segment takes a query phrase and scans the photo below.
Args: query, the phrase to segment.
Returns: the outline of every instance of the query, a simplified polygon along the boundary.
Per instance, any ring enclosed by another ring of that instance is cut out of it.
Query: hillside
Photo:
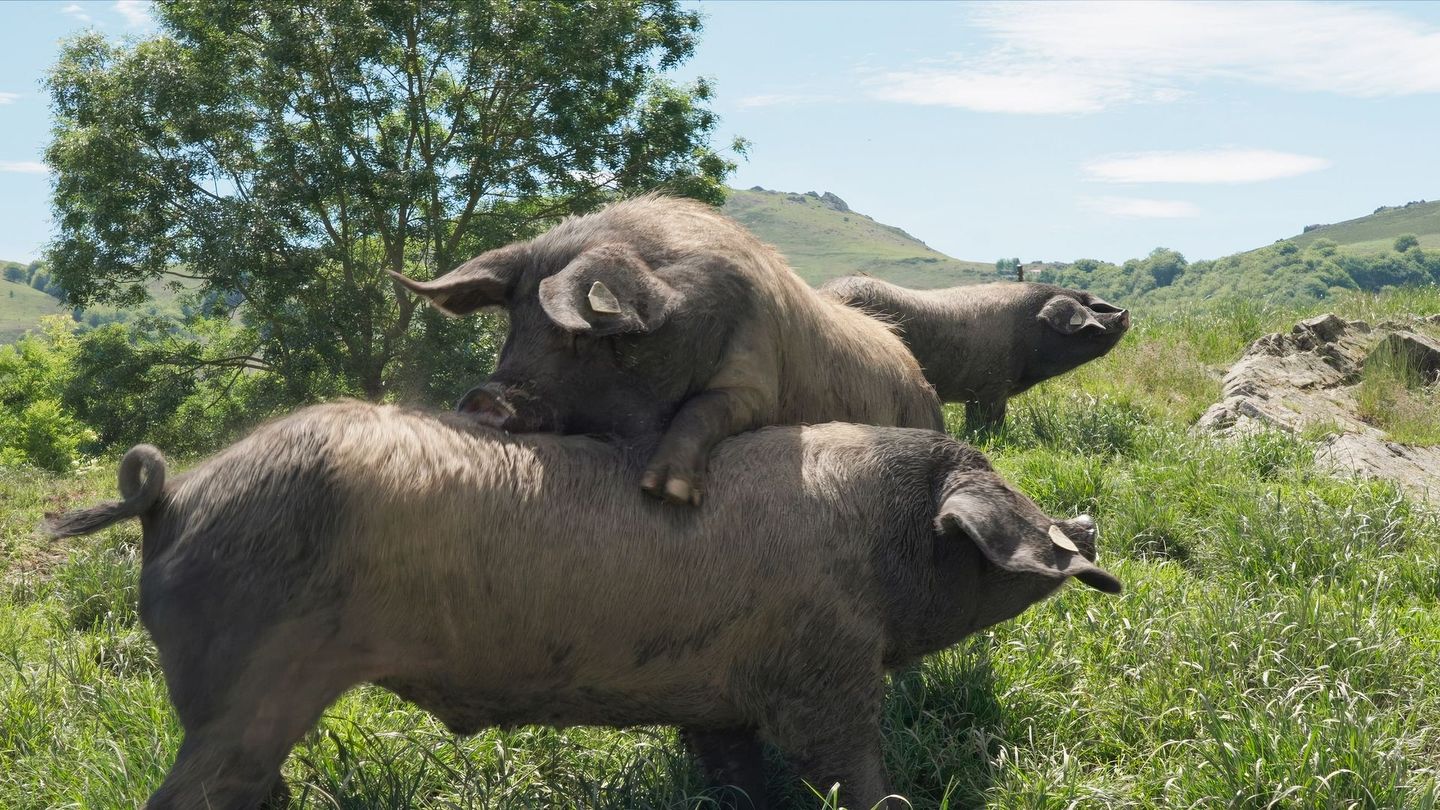
[[[1160,247],[1144,258],[1129,260],[1120,265],[1084,258],[1036,273],[1037,280],[1085,289],[1128,306],[1154,310],[1190,307],[1202,303],[1241,299],[1271,305],[1308,306],[1354,291],[1377,292],[1388,288],[1431,287],[1440,284],[1440,202],[1417,201],[1395,206],[1382,206],[1373,214],[1333,224],[1307,226],[1304,233],[1254,249],[1214,259],[1189,262],[1180,253]],[[1397,246],[1397,236],[1415,234],[1416,244]]]
[[[1440,248],[1440,201],[1422,201],[1391,207],[1384,207],[1369,215],[1336,223],[1320,225],[1288,239],[1302,247],[1306,247],[1321,239],[1328,239],[1337,243],[1348,252],[1361,253],[1380,253],[1390,250],[1396,237],[1403,234],[1414,234],[1418,236],[1420,245],[1427,248]]]
[[[0,344],[12,342],[19,339],[25,331],[36,326],[43,315],[69,314],[55,298],[27,285],[0,279]]]
[[[732,190],[723,210],[748,228],[761,239],[779,249],[801,276],[814,286],[839,276],[863,272],[909,287],[930,288],[994,280],[994,264],[958,260],[934,250],[901,229],[875,221],[870,217],[851,210],[842,199],[828,192],[823,195],[777,192],[755,187],[749,190]]]
[[[72,311],[58,302],[54,297],[23,283],[0,279],[0,345],[18,341],[27,331],[36,327],[41,317],[48,315],[71,315]],[[124,321],[141,316],[164,316],[178,318],[182,311],[180,297],[185,288],[172,288],[172,281],[156,280],[146,284],[151,299],[140,306],[123,309],[109,305],[97,305],[83,310],[82,319],[90,326],[113,321]]]

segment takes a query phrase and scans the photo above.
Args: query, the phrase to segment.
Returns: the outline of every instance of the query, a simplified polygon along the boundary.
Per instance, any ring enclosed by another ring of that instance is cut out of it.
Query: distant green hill
[[[1084,289],[1133,307],[1181,308],[1209,302],[1238,300],[1275,305],[1308,306],[1356,291],[1374,292],[1390,288],[1432,287],[1440,283],[1440,202],[1421,201],[1381,208],[1371,215],[1329,225],[1308,226],[1304,233],[1262,247],[1214,259],[1189,262],[1177,252],[1158,248],[1147,257],[1129,260],[1120,265],[1084,259],[1037,274],[1041,280]],[[1397,236],[1414,233],[1417,242],[1397,250]]]
[[[1305,232],[1288,240],[1302,247],[1306,247],[1321,239],[1332,239],[1348,252],[1361,253],[1381,253],[1391,249],[1396,237],[1403,234],[1414,234],[1419,237],[1419,245],[1428,248],[1440,248],[1440,201],[1419,201],[1400,206],[1384,207],[1369,215],[1336,223],[1308,227]]]
[[[26,284],[0,278],[0,345],[17,341],[28,331],[36,327],[41,317],[48,315],[72,316],[72,310],[59,302],[56,298]],[[181,314],[180,292],[172,289],[167,281],[154,281],[146,285],[152,299],[137,307],[122,309],[107,305],[98,305],[82,311],[82,320],[92,326],[97,323],[131,319],[136,317],[160,315],[175,317]],[[0,269],[17,263],[0,261]]]
[[[957,260],[931,248],[899,228],[877,222],[870,217],[853,211],[835,194],[801,194],[755,189],[731,191],[723,210],[752,231],[757,237],[779,249],[799,274],[814,286],[840,276],[864,272],[907,287],[932,288],[995,280],[994,264]]]
[[[28,285],[0,279],[0,344],[13,342],[21,337],[25,331],[36,326],[43,315],[69,315],[69,310],[63,307],[55,298]]]

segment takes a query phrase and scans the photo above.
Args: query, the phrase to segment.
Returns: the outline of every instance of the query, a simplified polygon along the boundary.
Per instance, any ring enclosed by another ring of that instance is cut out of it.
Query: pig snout
[[[555,414],[538,400],[521,389],[491,382],[472,388],[462,396],[456,406],[457,412],[464,413],[482,424],[509,432],[520,433],[549,431],[557,429]]]

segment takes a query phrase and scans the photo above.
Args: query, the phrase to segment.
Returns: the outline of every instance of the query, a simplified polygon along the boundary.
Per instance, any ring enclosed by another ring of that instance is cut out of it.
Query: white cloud
[[[74,3],[70,3],[60,9],[61,12],[78,20],[85,23],[89,23],[93,22],[93,18],[85,12],[82,7]]]
[[[886,100],[910,104],[954,106],[984,112],[1027,113],[1071,113],[1094,112],[1103,106],[1096,100],[1104,95],[1104,88],[1090,87],[1078,93],[1073,79],[1040,71],[1007,74],[969,71],[953,73],[936,70],[886,73],[880,78],[879,95]]]
[[[1088,162],[1082,168],[1089,179],[1111,183],[1188,183],[1237,184],[1292,177],[1329,168],[1332,164],[1324,158],[1260,149],[1218,149],[1190,151],[1161,151],[1109,156]]]
[[[125,18],[127,27],[140,27],[150,24],[151,20],[149,9],[149,3],[144,0],[117,0],[112,7],[113,11]]]
[[[20,98],[20,94],[12,92],[0,92],[0,105],[11,104]]]
[[[43,163],[36,161],[0,161],[0,172],[7,173],[23,173],[32,174],[45,173],[49,171],[48,167]]]
[[[827,102],[838,100],[834,96],[819,94],[791,93],[772,93],[755,95],[743,97],[736,101],[737,106],[743,108],[753,108],[773,106],[806,104]]]
[[[1197,83],[1216,80],[1251,83],[1293,91],[1328,92],[1362,98],[1440,92],[1440,28],[1390,9],[1311,2],[1241,3],[1195,2],[1032,2],[974,6],[969,17],[991,43],[989,49],[972,58],[878,75],[871,82],[872,96],[889,101],[1016,113],[1085,113],[1122,103],[1174,101]]]
[[[1094,210],[1113,216],[1129,218],[1187,218],[1200,216],[1200,209],[1188,201],[1176,200],[1162,200],[1142,198],[1112,197],[1097,197],[1085,199],[1086,206]]]

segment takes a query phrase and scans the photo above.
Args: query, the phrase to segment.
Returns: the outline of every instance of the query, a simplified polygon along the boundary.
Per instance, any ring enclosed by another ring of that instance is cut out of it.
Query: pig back
[[[927,531],[924,508],[895,509],[904,498],[930,497],[920,467],[895,469],[894,458],[925,457],[909,445],[933,442],[932,434],[843,425],[767,429],[728,440],[715,451],[715,486],[701,509],[681,509],[646,498],[635,485],[644,456],[582,437],[508,436],[453,416],[349,403],[313,408],[263,431],[236,456],[264,466],[266,444],[291,444],[300,435],[326,437],[315,445],[341,514],[330,537],[251,538],[251,549],[260,556],[287,556],[286,548],[309,542],[325,549],[301,570],[277,573],[280,578],[303,578],[313,593],[342,594],[337,635],[373,651],[373,659],[392,663],[375,678],[442,715],[464,704],[464,726],[497,722],[605,723],[682,722],[699,714],[741,711],[726,696],[779,649],[823,659],[836,653],[838,638],[878,655],[882,625],[873,577],[876,544]],[[265,484],[254,492],[231,488],[233,498],[270,499],[268,512],[284,513],[294,499]],[[895,514],[909,515],[914,526],[887,526]]]

